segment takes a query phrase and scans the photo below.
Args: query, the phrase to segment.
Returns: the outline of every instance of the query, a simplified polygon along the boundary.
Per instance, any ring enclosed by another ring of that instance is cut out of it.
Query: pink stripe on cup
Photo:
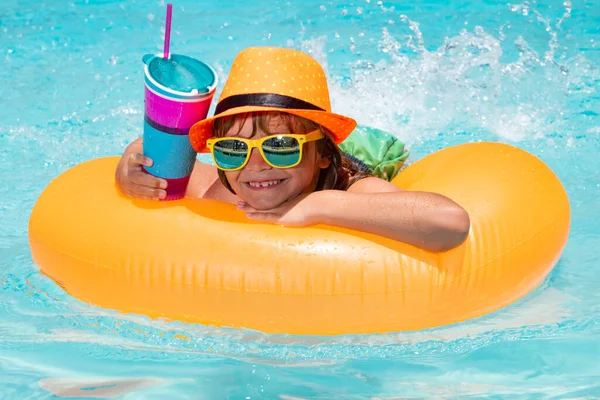
[[[197,122],[206,118],[212,101],[212,95],[201,98],[196,101],[190,101],[186,102],[173,99],[166,99],[151,91],[145,86],[145,111],[147,116],[158,124],[172,128],[183,129],[188,129]]]

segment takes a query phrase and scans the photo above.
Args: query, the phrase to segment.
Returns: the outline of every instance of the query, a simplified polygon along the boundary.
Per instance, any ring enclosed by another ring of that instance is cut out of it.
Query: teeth
[[[268,187],[276,184],[280,182],[282,180],[271,180],[273,181],[255,182],[248,182],[249,185],[253,187]]]

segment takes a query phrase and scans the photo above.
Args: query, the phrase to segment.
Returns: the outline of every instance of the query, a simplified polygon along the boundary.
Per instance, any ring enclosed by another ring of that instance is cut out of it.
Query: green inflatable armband
[[[394,136],[384,131],[375,128],[363,126],[358,126],[339,146],[342,151],[354,156],[367,165],[375,176],[389,181],[394,178],[404,164],[409,154],[408,150],[402,142]]]

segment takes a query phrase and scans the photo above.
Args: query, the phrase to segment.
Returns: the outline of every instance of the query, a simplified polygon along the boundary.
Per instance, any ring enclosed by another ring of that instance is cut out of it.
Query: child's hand
[[[315,207],[311,199],[311,194],[304,194],[289,200],[276,208],[267,210],[257,210],[242,201],[238,202],[237,207],[240,210],[245,212],[247,218],[267,222],[288,226],[294,226],[301,227],[311,225],[318,223],[315,213]]]
[[[131,197],[150,200],[158,200],[165,197],[167,184],[166,180],[158,178],[146,173],[142,169],[143,166],[152,166],[152,160],[144,156],[138,151],[129,151],[132,150],[138,150],[132,145],[124,154],[118,165],[116,173],[116,179],[117,185],[122,192]]]

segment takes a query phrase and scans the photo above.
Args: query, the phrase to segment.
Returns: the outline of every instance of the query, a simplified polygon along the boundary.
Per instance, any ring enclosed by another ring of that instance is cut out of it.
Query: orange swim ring
[[[567,241],[570,225],[570,208],[566,192],[557,177],[541,160],[518,148],[498,143],[474,143],[455,146],[436,152],[406,168],[392,182],[405,190],[433,191],[444,194],[464,206],[471,216],[471,231],[465,243],[451,252],[433,253],[370,234],[328,226],[288,228],[248,220],[231,205],[209,200],[187,199],[171,202],[136,201],[121,195],[114,185],[114,171],[119,158],[102,158],[80,164],[59,176],[43,191],[31,214],[29,235],[33,259],[44,272],[74,297],[101,307],[202,324],[248,328],[271,333],[310,334],[328,335],[416,330],[462,321],[494,311],[526,295],[540,284],[555,265]]]

